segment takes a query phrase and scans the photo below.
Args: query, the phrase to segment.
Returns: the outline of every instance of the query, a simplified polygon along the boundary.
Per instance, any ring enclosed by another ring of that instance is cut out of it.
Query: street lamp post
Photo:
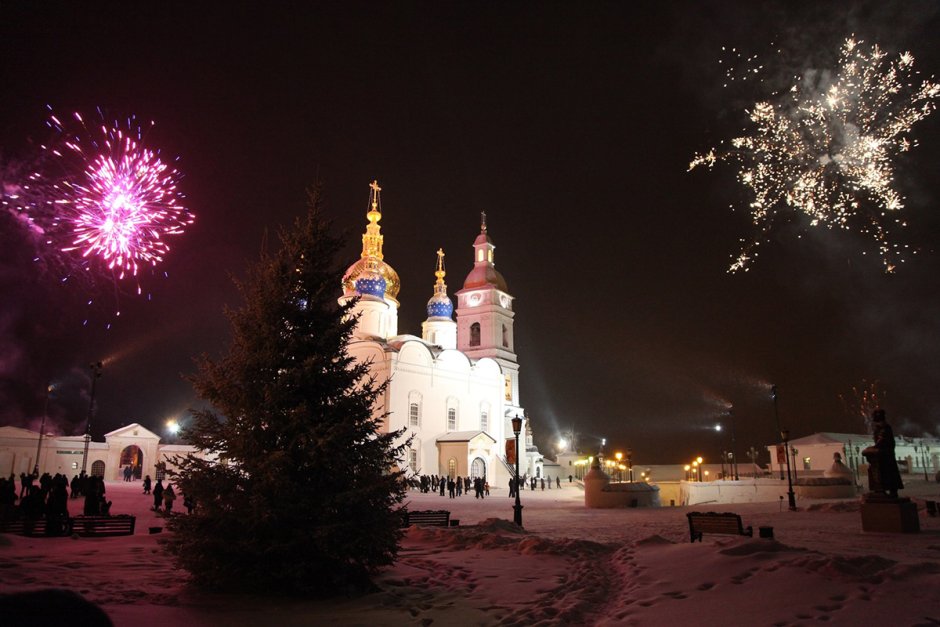
[[[739,480],[736,451],[736,441],[734,415],[733,408],[729,408],[728,413],[731,429],[731,444],[732,446],[730,463],[731,467],[730,470],[735,481]]]
[[[777,427],[777,432],[781,434],[782,430],[780,424],[779,417],[777,401],[777,387],[774,383],[771,387],[775,418]],[[780,466],[780,480],[783,480],[783,468],[784,467]],[[779,463],[779,456],[778,458],[778,465]]]
[[[86,423],[86,431],[84,439],[84,446],[82,468],[82,473],[86,474],[89,445],[91,437],[90,432],[90,426],[94,411],[94,405],[97,379],[101,377],[101,373],[103,364],[99,361],[89,364],[92,375],[92,383],[88,415]]]
[[[40,429],[37,447],[37,453],[33,471],[34,476],[39,476],[39,464],[45,423],[48,412],[48,407],[51,394],[54,389],[54,385],[50,383],[47,387],[47,395],[45,400],[44,409]]]
[[[789,453],[789,430],[781,430],[781,436],[785,450],[785,455],[787,466],[788,496],[789,509],[793,511],[797,510],[795,496],[792,483]]]
[[[522,511],[523,507],[520,501],[520,488],[519,459],[520,455],[519,450],[519,439],[522,426],[522,419],[517,415],[511,419],[512,426],[515,437],[515,446],[516,450],[515,461],[515,491],[514,518],[514,523],[522,528]]]
[[[924,473],[925,481],[929,481],[927,464],[928,464],[929,455],[930,447],[925,442],[922,446],[924,463]]]
[[[627,449],[627,465],[629,476],[629,482],[634,482],[634,477],[632,459],[632,449]]]

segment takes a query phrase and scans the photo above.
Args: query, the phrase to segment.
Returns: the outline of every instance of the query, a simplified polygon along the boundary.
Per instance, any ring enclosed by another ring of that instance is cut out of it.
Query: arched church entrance
[[[471,478],[486,478],[486,467],[485,462],[482,458],[478,457],[472,461],[471,466]]]
[[[120,473],[126,473],[128,468],[130,468],[130,476],[135,479],[140,479],[142,475],[143,459],[143,451],[136,445],[130,445],[121,450],[120,463]],[[123,476],[118,478],[124,478]]]
[[[105,471],[105,464],[102,460],[98,460],[93,462],[91,466],[91,476],[95,476],[103,478]]]

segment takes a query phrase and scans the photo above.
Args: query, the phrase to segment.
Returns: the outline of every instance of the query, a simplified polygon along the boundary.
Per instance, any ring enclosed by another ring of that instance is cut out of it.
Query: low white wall
[[[787,499],[788,486],[787,482],[776,479],[759,478],[735,481],[680,482],[680,505],[692,505],[708,503],[730,503],[773,502]],[[798,498],[855,498],[857,489],[852,485],[800,486],[794,485],[794,492]]]
[[[592,468],[584,478],[585,496],[585,506],[591,508],[660,507],[659,486],[643,482],[611,483],[609,477],[598,468]]]

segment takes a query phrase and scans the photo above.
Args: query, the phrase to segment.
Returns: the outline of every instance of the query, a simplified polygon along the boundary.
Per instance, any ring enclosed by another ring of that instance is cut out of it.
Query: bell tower
[[[472,359],[488,357],[500,364],[505,378],[504,405],[519,408],[518,374],[519,368],[514,348],[513,320],[514,312],[512,308],[513,298],[509,293],[505,279],[495,268],[495,246],[488,232],[485,213],[481,213],[481,230],[474,242],[474,266],[464,282],[463,288],[455,294],[458,300],[457,317],[457,348]]]

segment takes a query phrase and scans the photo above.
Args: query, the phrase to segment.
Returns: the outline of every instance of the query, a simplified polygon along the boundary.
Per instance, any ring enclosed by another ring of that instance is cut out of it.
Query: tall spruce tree
[[[355,325],[349,305],[340,306],[335,302],[343,273],[334,264],[340,245],[323,219],[319,190],[312,191],[307,216],[280,233],[280,249],[274,254],[264,252],[244,281],[236,281],[245,302],[240,308],[225,311],[233,327],[232,345],[221,359],[198,358],[198,373],[191,378],[199,395],[214,408],[193,412],[191,425],[183,434],[193,444],[215,456],[213,461],[187,455],[173,479],[198,503],[194,514],[171,518],[169,548],[199,586],[222,590],[278,591],[321,596],[369,588],[369,576],[395,559],[401,534],[397,508],[404,496],[404,478],[397,465],[406,444],[396,443],[402,432],[381,433],[380,425],[385,416],[372,412],[385,389],[370,376],[367,364],[353,361],[345,351]]]

